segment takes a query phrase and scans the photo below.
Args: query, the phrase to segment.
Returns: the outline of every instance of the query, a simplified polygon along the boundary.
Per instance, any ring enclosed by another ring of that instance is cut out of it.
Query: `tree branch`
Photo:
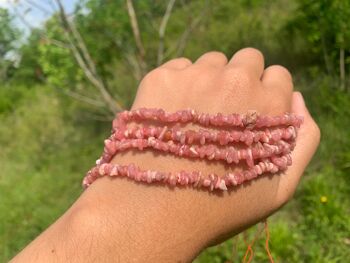
[[[123,109],[121,105],[116,101],[112,97],[109,93],[103,81],[97,76],[96,68],[84,42],[73,23],[73,21],[69,21],[63,6],[60,0],[55,0],[59,8],[59,13],[64,31],[71,48],[71,50],[78,64],[81,68],[88,79],[98,90],[106,103],[111,112],[114,113]]]
[[[185,49],[192,32],[193,32],[195,28],[197,28],[200,23],[205,16],[206,13],[208,8],[208,2],[207,0],[199,16],[194,19],[190,19],[189,26],[186,27],[186,28],[177,42],[172,48],[168,50],[165,56],[165,57],[169,57],[173,52],[175,52],[175,56],[178,57],[183,55]]]
[[[88,104],[97,107],[104,107],[105,105],[103,102],[96,100],[81,94],[71,91],[67,89],[62,89],[57,88],[57,90],[58,90],[64,94],[77,100]]]
[[[114,101],[106,90],[104,86],[94,75],[87,66],[84,61],[84,60],[80,54],[79,50],[77,49],[68,33],[65,30],[66,36],[70,44],[71,50],[78,64],[83,71],[88,80],[98,89],[101,94],[102,97],[106,102],[108,106],[112,113],[114,113],[121,110],[121,108],[116,108],[119,106],[115,105],[114,106]]]
[[[97,107],[104,108],[105,106],[105,104],[104,103],[100,101],[89,97],[85,95],[80,94],[69,90],[70,89],[63,89],[56,86],[48,82],[45,76],[41,75],[40,77],[39,75],[39,79],[48,86],[64,94],[77,100],[88,104]]]
[[[67,22],[68,22],[73,35],[77,41],[77,43],[85,58],[91,70],[94,75],[97,75],[96,68],[96,66],[93,60],[90,55],[83,39],[81,35],[77,29],[74,22],[67,20]]]
[[[124,57],[130,66],[132,70],[134,78],[139,82],[141,81],[143,74],[142,76],[142,72],[140,72],[140,69],[138,65],[137,58],[136,59],[135,55],[126,53]]]
[[[133,4],[132,0],[126,0],[127,9],[133,33],[135,42],[139,52],[139,60],[140,60],[139,64],[142,75],[146,72],[147,64],[146,66],[145,57],[146,53],[143,45],[141,37],[137,18]]]
[[[190,36],[193,31],[200,23],[204,15],[202,12],[202,15],[193,20],[189,27],[187,27],[185,31],[184,31],[177,44],[176,54],[177,58],[178,56],[182,56],[186,47],[187,44]]]
[[[138,22],[135,11],[133,5],[132,0],[126,0],[127,8],[131,24],[134,37],[136,44],[139,50],[140,55],[143,59],[145,55],[145,50],[143,46],[143,44],[141,38]]]
[[[40,4],[34,1],[29,0],[25,0],[26,3],[27,1],[27,4],[36,8],[42,12],[43,13],[47,15],[48,14],[50,14],[50,11]]]
[[[39,31],[40,37],[48,42],[50,42],[49,43],[62,48],[69,48],[69,45],[61,41],[47,37],[47,35],[41,31]],[[21,14],[15,6],[12,6],[13,10],[16,15],[21,21],[29,30],[33,30],[33,28],[31,24],[25,19],[24,15]]]
[[[172,10],[176,0],[169,0],[166,10],[161,22],[159,30],[159,43],[158,50],[157,63],[158,67],[163,61],[164,55],[164,38],[166,29],[169,19],[171,15]]]
[[[50,44],[52,44],[58,47],[65,49],[69,49],[70,47],[66,43],[50,38],[49,38],[44,34],[40,34],[41,38],[48,42]]]

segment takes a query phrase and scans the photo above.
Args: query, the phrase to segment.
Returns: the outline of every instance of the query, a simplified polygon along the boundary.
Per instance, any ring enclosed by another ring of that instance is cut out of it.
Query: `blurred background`
[[[276,262],[343,262],[350,257],[350,30],[350,0],[280,0],[274,1],[252,0],[171,0],[167,1],[153,0],[20,0],[14,1],[0,0],[0,262],[5,262],[48,226],[72,204],[82,191],[81,180],[84,174],[92,165],[101,152],[103,139],[109,135],[113,113],[131,105],[138,83],[147,72],[171,58],[182,56],[195,60],[201,53],[213,50],[222,51],[229,57],[240,48],[250,46],[260,49],[266,55],[266,64],[283,64],[293,73],[296,90],[302,91],[311,112],[322,130],[322,140],[319,150],[305,174],[294,199],[278,213],[269,219],[271,252]],[[195,262],[240,262],[244,257],[247,245],[259,231],[259,225],[218,246],[205,250]],[[263,233],[254,244],[254,262],[266,262],[268,258],[264,248],[265,239]]]

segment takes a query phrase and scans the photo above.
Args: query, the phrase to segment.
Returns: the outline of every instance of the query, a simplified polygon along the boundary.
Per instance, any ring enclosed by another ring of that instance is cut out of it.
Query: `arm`
[[[299,132],[296,149],[292,153],[293,163],[286,173],[272,177],[264,176],[250,183],[219,195],[187,188],[179,188],[171,189],[167,187],[139,184],[123,179],[101,178],[89,187],[65,214],[14,258],[12,262],[70,262],[188,262],[195,258],[203,249],[236,234],[270,215],[288,201],[292,196],[304,170],[315,151],[319,142],[320,134],[318,127],[309,114],[300,93],[293,92],[292,78],[287,70],[280,66],[272,66],[265,69],[263,55],[255,49],[244,49],[237,52],[229,62],[222,53],[214,52],[206,53],[193,64],[187,59],[182,58],[171,60],[148,74],[140,84],[133,108],[146,107],[159,107],[169,111],[174,111],[180,108],[193,108],[201,112],[236,112],[243,113],[250,109],[255,109],[262,113],[275,115],[290,111],[304,116],[305,120]],[[133,162],[146,169],[155,168],[166,171],[175,171],[180,169],[224,172],[226,168],[222,165],[164,156],[151,151],[145,152],[129,152],[115,157],[113,161],[123,164]]]

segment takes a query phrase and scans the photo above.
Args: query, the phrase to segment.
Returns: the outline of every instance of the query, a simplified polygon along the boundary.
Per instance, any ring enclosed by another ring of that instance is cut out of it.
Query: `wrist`
[[[84,228],[81,232],[91,232],[87,235],[94,237],[94,254],[114,253],[122,262],[129,261],[145,261],[168,262],[175,261],[188,262],[195,258],[208,244],[213,233],[207,229],[206,218],[198,214],[199,209],[193,209],[190,191],[183,189],[176,189],[172,190],[166,187],[161,187],[142,185],[123,179],[111,180],[103,177],[88,188],[75,205],[74,228]]]

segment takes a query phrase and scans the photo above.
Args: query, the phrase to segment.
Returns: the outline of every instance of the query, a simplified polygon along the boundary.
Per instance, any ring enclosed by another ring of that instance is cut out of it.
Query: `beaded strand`
[[[264,173],[270,173],[274,174],[278,172],[286,169],[287,165],[291,165],[291,158],[289,154],[281,158],[275,157],[279,162],[285,163],[284,168],[280,167],[273,163],[268,161],[264,161],[260,162],[256,165],[248,170],[231,173],[227,173],[222,176],[218,176],[217,174],[213,173],[207,175],[203,175],[200,171],[195,171],[191,172],[183,171],[173,173],[171,172],[163,172],[152,170],[142,170],[133,164],[125,165],[106,163],[98,165],[88,172],[87,176],[84,178],[83,185],[86,188],[94,182],[98,178],[103,176],[118,177],[126,177],[134,180],[138,182],[143,182],[147,183],[160,182],[174,186],[179,185],[183,186],[187,185],[191,185],[197,188],[205,187],[211,190],[217,189],[226,190],[230,186],[236,186],[253,179]]]
[[[230,114],[226,115],[219,113],[213,115],[206,113],[198,113],[192,109],[181,110],[171,113],[166,112],[162,109],[144,108],[128,111],[124,111],[118,114],[117,120],[122,123],[134,120],[139,121],[143,121],[147,120],[158,121],[165,123],[190,123],[206,126],[219,126],[217,127],[228,126],[245,127],[250,129],[255,128],[278,126],[282,125],[287,126],[291,125],[299,128],[302,122],[303,118],[290,113],[286,113],[280,116],[261,116],[255,111],[250,111],[246,114]]]
[[[212,190],[216,189],[227,190],[227,187],[239,185],[245,182],[267,173],[275,174],[286,170],[292,163],[291,153],[296,145],[297,130],[303,121],[302,117],[289,113],[279,116],[266,116],[260,115],[255,111],[251,111],[246,114],[232,114],[224,115],[220,113],[212,115],[204,113],[199,113],[190,109],[169,113],[161,109],[152,109],[143,108],[124,112],[119,113],[113,123],[112,135],[105,142],[103,154],[96,162],[96,166],[87,173],[82,183],[85,189],[101,176],[124,177],[140,182],[152,183],[159,182],[173,186],[180,185],[190,185],[197,188],[202,187]],[[117,153],[133,149],[142,151],[149,148],[183,158],[198,158],[213,161],[223,161],[235,168],[241,161],[245,161],[247,168],[240,171],[230,172],[220,176],[214,173],[204,175],[199,171],[164,172],[152,170],[143,170],[133,164],[125,165],[111,164],[110,162]],[[207,127],[218,127],[220,130],[210,130],[201,128],[197,130],[180,128],[180,124],[195,124]],[[158,126],[150,126],[149,121],[158,122]],[[133,125],[129,125],[132,121]]]
[[[286,154],[292,151],[295,144],[294,142],[290,144],[280,140],[273,145],[265,143],[264,144],[258,143],[254,147],[250,148],[237,149],[233,146],[222,149],[213,144],[205,145],[195,145],[177,144],[172,141],[164,142],[153,137],[148,137],[148,139],[137,139],[109,140],[111,139],[105,140],[105,153],[102,157],[103,162],[108,162],[112,156],[119,152],[125,151],[133,148],[141,151],[146,148],[152,148],[167,153],[171,153],[176,156],[180,157],[197,158],[205,158],[208,160],[223,160],[229,164],[233,163],[238,164],[240,160],[245,160],[249,167],[253,166],[253,160],[256,159],[267,158],[275,155]]]
[[[200,129],[197,131],[189,129],[184,131],[177,127],[168,128],[167,126],[161,127],[152,127],[145,125],[141,127],[137,126],[129,127],[117,125],[119,126],[114,133],[114,137],[118,139],[130,138],[141,139],[150,137],[154,137],[163,140],[171,140],[179,142],[182,144],[188,143],[189,144],[198,143],[203,145],[207,142],[214,143],[218,143],[221,145],[226,145],[233,142],[241,142],[250,145],[254,142],[260,141],[266,143],[276,142],[282,139],[287,140],[294,140],[296,137],[296,129],[293,125],[286,128],[277,128],[273,130],[268,129],[256,131],[252,130],[245,130],[241,131],[237,130],[229,131],[221,130],[223,131],[212,131],[205,129]]]

